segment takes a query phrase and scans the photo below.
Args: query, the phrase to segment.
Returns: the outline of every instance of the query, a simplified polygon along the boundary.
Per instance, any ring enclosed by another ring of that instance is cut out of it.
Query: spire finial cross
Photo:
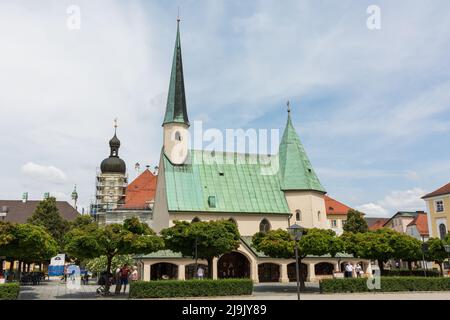
[[[118,125],[118,119],[116,118],[114,119],[114,123],[115,133],[116,133]]]
[[[177,22],[180,22],[180,8],[178,5],[178,13],[177,18]]]
[[[291,111],[290,105],[290,101],[288,99],[287,104],[287,112],[290,113]]]

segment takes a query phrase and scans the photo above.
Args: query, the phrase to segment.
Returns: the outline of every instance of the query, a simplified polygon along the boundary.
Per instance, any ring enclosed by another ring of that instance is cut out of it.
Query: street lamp
[[[425,253],[428,253],[429,249],[428,243],[426,243],[424,242],[424,238],[421,239],[423,240],[422,247],[422,255],[424,267],[424,274],[426,278],[427,276],[427,267],[425,259]]]
[[[448,255],[448,259],[449,271],[450,269],[450,245],[444,245],[444,248],[446,252]]]
[[[288,231],[292,238],[294,239],[295,243],[295,252],[296,268],[296,272],[297,290],[298,300],[300,300],[300,280],[299,269],[298,248],[298,242],[301,238],[303,234],[304,230],[304,228],[296,224],[294,224],[288,228]]]

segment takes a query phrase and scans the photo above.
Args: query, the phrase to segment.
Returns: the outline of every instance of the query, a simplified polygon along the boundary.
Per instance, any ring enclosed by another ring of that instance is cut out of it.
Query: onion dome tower
[[[114,128],[114,135],[109,142],[110,150],[110,156],[102,161],[100,167],[100,172],[97,173],[96,184],[96,195],[95,214],[97,214],[98,222],[101,223],[106,218],[105,214],[119,207],[124,204],[125,197],[125,193],[128,181],[126,173],[126,165],[124,160],[119,157],[119,150],[121,143],[117,136],[117,119],[115,119]]]

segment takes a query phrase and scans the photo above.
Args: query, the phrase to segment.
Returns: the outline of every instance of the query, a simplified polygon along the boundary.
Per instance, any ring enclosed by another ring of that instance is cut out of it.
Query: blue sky
[[[293,121],[318,175],[330,195],[371,215],[389,215],[398,210],[425,209],[420,196],[449,182],[450,173],[450,64],[450,2],[436,0],[431,3],[420,1],[218,1],[55,1],[1,1],[0,6],[0,106],[3,132],[1,136],[0,199],[19,199],[26,190],[32,199],[39,199],[47,190],[62,200],[68,200],[74,184],[78,186],[81,206],[87,206],[93,195],[96,169],[109,152],[107,143],[112,135],[113,118],[119,118],[118,135],[122,142],[121,156],[126,162],[132,179],[134,163],[157,165],[162,139],[161,129],[175,37],[177,6],[181,12],[181,36],[189,117],[191,121],[202,120],[206,128],[284,128],[286,120],[286,100],[291,100]],[[366,25],[368,6],[374,4],[381,8],[381,30],[369,30]],[[81,30],[71,30],[66,27],[69,5],[78,5],[81,11]]]

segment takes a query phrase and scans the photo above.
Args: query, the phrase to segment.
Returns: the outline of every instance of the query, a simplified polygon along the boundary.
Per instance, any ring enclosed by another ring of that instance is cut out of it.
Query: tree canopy
[[[159,250],[163,248],[163,241],[149,228],[147,224],[142,223],[135,217],[124,220],[124,224],[112,224],[100,227],[93,223],[84,223],[80,226],[69,231],[65,238],[66,245],[65,247],[68,254],[80,260],[85,259],[90,259],[105,256],[107,261],[107,273],[111,272],[112,259],[118,255],[137,254],[147,254]]]
[[[368,231],[368,226],[366,221],[364,218],[362,213],[356,210],[352,209],[350,209],[347,214],[347,219],[345,224],[343,228],[344,232],[359,233],[364,233]]]
[[[160,232],[164,240],[166,248],[175,252],[179,252],[185,256],[194,256],[195,246],[197,242],[197,255],[199,259],[204,259],[208,261],[209,275],[212,275],[212,262],[213,258],[232,251],[238,248],[240,243],[240,235],[236,225],[232,222],[227,220],[218,220],[220,221],[195,222],[191,223],[183,221],[175,221],[173,227],[167,228]]]
[[[442,276],[443,274],[443,267],[442,265],[444,261],[448,258],[448,255],[443,245],[450,244],[450,237],[447,237],[446,240],[442,240],[438,238],[431,238],[427,241],[428,247],[428,251],[426,255],[427,260],[433,261],[439,265],[441,273]]]
[[[31,224],[41,226],[50,233],[57,242],[61,249],[63,248],[63,242],[64,236],[69,230],[70,226],[68,221],[62,218],[56,205],[56,200],[54,197],[50,197],[41,201],[40,201],[32,216],[26,221]]]

